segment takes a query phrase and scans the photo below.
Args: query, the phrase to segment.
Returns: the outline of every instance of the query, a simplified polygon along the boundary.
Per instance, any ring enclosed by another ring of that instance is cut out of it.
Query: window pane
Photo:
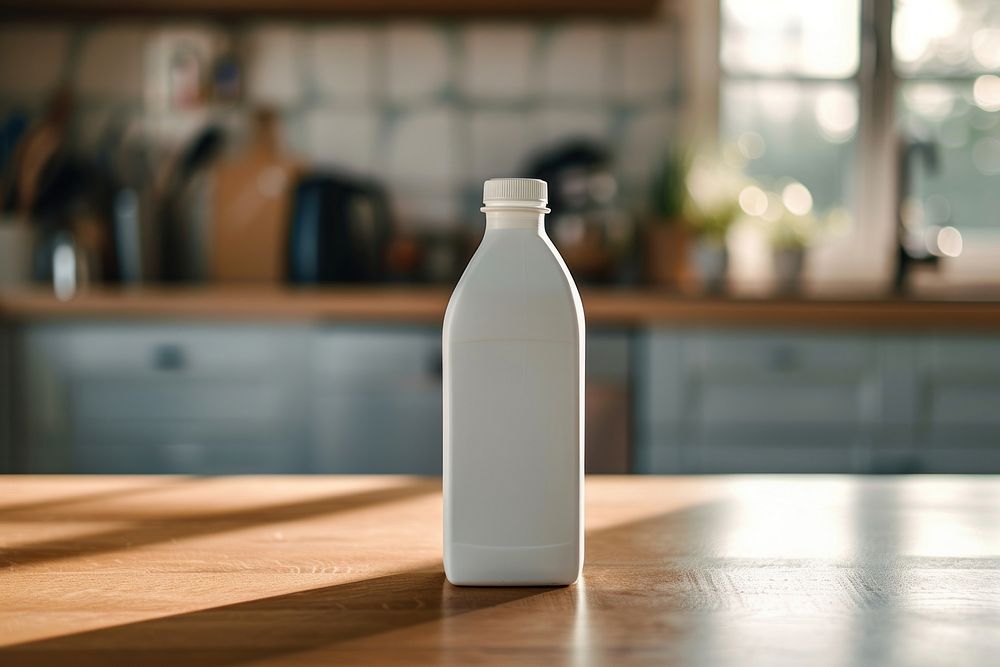
[[[920,81],[904,83],[900,96],[900,128],[905,140],[924,143],[929,149],[911,152],[911,211],[927,225],[952,225],[964,230],[977,229],[1000,230],[1000,78],[986,74],[971,82]],[[936,160],[927,156],[928,151],[936,155]]]
[[[782,179],[799,180],[811,191],[816,209],[821,212],[836,207],[851,205],[854,184],[851,179],[858,114],[856,86],[849,83],[768,82],[730,81],[723,83],[721,125],[723,142],[737,144],[750,159],[746,168],[748,175],[774,187]]]
[[[721,63],[727,72],[737,74],[766,75],[795,75],[807,77],[844,78],[852,76],[857,70],[859,62],[859,0],[825,0],[821,2],[808,2],[804,0],[722,0]]]
[[[895,0],[892,31],[893,52],[897,70],[904,75],[964,74],[995,71],[1000,68],[1000,3],[995,0]]]

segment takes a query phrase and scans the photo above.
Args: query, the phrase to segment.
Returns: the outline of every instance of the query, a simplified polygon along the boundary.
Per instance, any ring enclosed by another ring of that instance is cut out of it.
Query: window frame
[[[896,268],[898,215],[897,200],[900,184],[899,146],[900,138],[896,106],[902,83],[911,80],[974,80],[976,76],[904,76],[896,71],[892,40],[894,0],[860,0],[859,65],[851,77],[808,77],[797,74],[726,74],[721,65],[721,0],[705,3],[687,3],[701,8],[687,11],[689,43],[701,39],[711,48],[689,46],[685,51],[689,60],[696,64],[687,71],[693,103],[688,110],[690,136],[715,142],[719,138],[721,89],[725,81],[786,81],[820,85],[827,82],[852,83],[856,86],[859,108],[854,169],[857,198],[852,207],[857,220],[842,256],[845,282],[888,285]],[[963,279],[971,275],[996,280],[995,267],[983,265],[982,258],[1000,253],[1000,230],[961,230],[967,240],[975,240],[975,257],[949,258],[946,262],[972,264]]]

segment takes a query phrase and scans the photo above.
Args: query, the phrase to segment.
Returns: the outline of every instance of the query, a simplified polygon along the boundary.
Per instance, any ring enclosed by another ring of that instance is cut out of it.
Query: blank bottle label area
[[[579,390],[577,350],[572,342],[510,340],[453,343],[451,354],[451,449],[453,542],[471,545],[497,547],[534,547],[563,544],[577,539],[578,524],[571,519],[577,515],[578,495],[570,491],[578,485],[580,446],[579,420],[574,418]]]

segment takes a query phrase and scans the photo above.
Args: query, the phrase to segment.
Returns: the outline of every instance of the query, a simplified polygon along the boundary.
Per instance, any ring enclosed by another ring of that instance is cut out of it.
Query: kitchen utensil
[[[277,282],[284,279],[289,220],[293,187],[304,166],[298,160],[283,153],[278,136],[277,117],[272,112],[262,111],[257,114],[252,142],[248,150],[236,158],[219,163],[212,171],[212,197],[209,242],[210,274],[213,279],[224,281],[258,281]]]
[[[347,176],[331,174],[314,174],[301,180],[295,189],[293,214],[288,245],[288,278],[296,283],[351,282],[377,281],[384,278],[388,244],[392,226],[387,198],[383,189],[376,184]]]
[[[189,281],[204,278],[206,258],[204,220],[205,196],[204,177],[223,149],[225,138],[223,130],[215,126],[208,126],[201,131],[182,153],[167,178],[161,197],[159,224],[159,236],[161,277],[168,281]]]
[[[530,176],[549,182],[552,212],[546,223],[546,229],[567,265],[578,279],[594,281],[607,281],[620,277],[632,245],[633,227],[617,203],[617,181],[611,169],[612,159],[610,151],[602,145],[586,140],[571,140],[537,154],[526,169]]]

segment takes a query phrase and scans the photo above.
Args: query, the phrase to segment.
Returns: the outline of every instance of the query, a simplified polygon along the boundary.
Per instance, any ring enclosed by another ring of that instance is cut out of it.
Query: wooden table
[[[140,665],[321,664],[714,665],[997,664],[1000,654],[1000,479],[988,477],[858,477],[590,478],[587,487],[587,559],[583,579],[572,588],[453,588],[442,577],[439,480],[398,477],[5,477],[0,486],[0,664]]]

